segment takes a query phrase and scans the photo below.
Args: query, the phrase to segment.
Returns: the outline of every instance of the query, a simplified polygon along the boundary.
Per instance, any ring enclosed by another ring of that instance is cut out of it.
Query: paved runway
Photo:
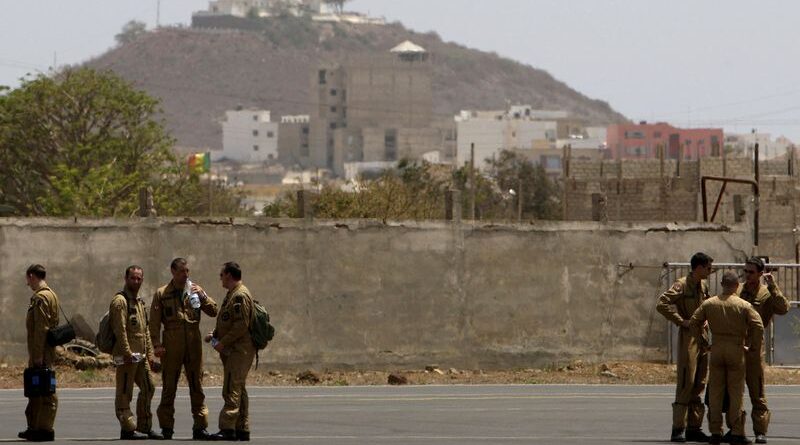
[[[670,429],[672,388],[665,386],[486,385],[478,386],[332,387],[274,388],[250,388],[252,436],[254,442],[277,444],[341,445],[348,444],[510,444],[533,443],[587,444],[666,443]],[[118,438],[119,428],[113,413],[113,389],[65,389],[59,391],[60,404],[56,427],[57,442],[86,441],[102,443]],[[773,413],[770,443],[800,443],[800,386],[769,386],[768,395]],[[24,399],[20,390],[0,390],[0,441],[16,440],[16,433],[24,427]],[[188,392],[182,387],[177,401],[176,439],[189,439],[191,431]],[[216,432],[218,412],[221,406],[220,388],[208,388],[206,392],[212,416],[209,431]],[[152,405],[155,411],[159,394]]]

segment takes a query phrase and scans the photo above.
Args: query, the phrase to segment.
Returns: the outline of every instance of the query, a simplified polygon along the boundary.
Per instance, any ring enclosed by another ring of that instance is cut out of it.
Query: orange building
[[[652,124],[641,122],[637,124],[616,124],[608,126],[607,135],[607,145],[611,159],[653,159],[659,157],[657,147],[661,146],[665,150],[664,154],[666,159],[672,159],[695,160],[702,157],[716,157],[721,156],[723,143],[723,130],[719,128],[682,129],[663,122]]]

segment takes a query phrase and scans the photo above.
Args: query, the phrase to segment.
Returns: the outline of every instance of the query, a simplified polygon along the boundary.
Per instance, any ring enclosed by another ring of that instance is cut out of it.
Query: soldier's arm
[[[126,357],[131,357],[132,353],[127,336],[126,326],[128,314],[128,309],[125,297],[118,295],[111,302],[109,310],[109,319],[115,338],[116,343],[121,346],[122,354]]]
[[[660,297],[656,307],[657,311],[663,315],[668,320],[679,326],[681,326],[683,319],[678,312],[674,305],[677,300],[683,293],[683,286],[679,281],[676,282],[665,292]]]
[[[768,285],[768,289],[770,293],[770,304],[774,313],[779,315],[783,315],[787,313],[790,307],[788,298],[786,298],[777,284],[773,282],[771,285]]]
[[[48,319],[48,303],[44,297],[37,295],[31,300],[31,308],[33,320],[32,335],[31,359],[35,365],[43,363],[44,357],[44,352],[47,345]]]
[[[162,311],[160,294],[157,290],[153,296],[150,308],[149,326],[148,326],[151,345],[153,348],[161,346],[161,335]]]
[[[209,316],[212,317],[216,317],[218,314],[218,306],[216,302],[209,296],[206,293],[204,298],[201,304],[201,310]]]
[[[756,351],[760,352],[762,347],[764,331],[764,326],[761,318],[757,311],[750,305],[746,312],[748,327],[750,351]]]
[[[247,339],[249,342],[249,328],[251,313],[251,309],[248,298],[242,295],[232,295],[233,302],[232,315],[232,325],[230,330],[220,339],[220,343],[226,348],[235,343],[241,341],[244,336],[248,336]]]
[[[698,336],[703,335],[704,327],[707,317],[705,309],[707,305],[705,304],[701,304],[694,313],[689,321],[689,328],[694,336]]]
[[[150,335],[150,317],[146,306],[142,300],[139,301],[142,306],[142,313],[145,319],[144,321],[145,323],[145,355],[148,361],[153,362],[155,358],[154,357],[152,342]]]

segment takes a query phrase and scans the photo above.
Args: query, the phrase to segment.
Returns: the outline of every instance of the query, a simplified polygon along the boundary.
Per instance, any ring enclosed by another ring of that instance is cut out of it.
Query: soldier
[[[154,393],[154,386],[150,372],[151,366],[154,360],[148,327],[148,320],[144,302],[138,295],[143,279],[143,271],[141,267],[133,265],[126,268],[124,289],[116,294],[110,303],[109,320],[116,339],[112,353],[117,363],[116,374],[115,412],[121,427],[120,440],[153,439],[160,440],[164,437],[152,430],[152,420],[151,403]],[[139,388],[136,421],[130,408],[134,384]],[[122,363],[117,362],[121,359]]]
[[[765,263],[761,258],[751,257],[746,260],[744,268],[745,282],[739,286],[738,293],[740,297],[751,304],[761,317],[765,331],[769,327],[773,316],[786,314],[789,309],[789,302],[775,282],[771,273],[765,273]],[[752,406],[752,415],[753,427],[756,443],[767,443],[766,436],[770,419],[770,412],[767,406],[765,391],[764,369],[765,365],[765,352],[762,341],[762,347],[758,349],[751,348],[746,355],[746,382]],[[767,285],[760,284],[762,276]]]
[[[689,329],[689,319],[702,302],[708,298],[708,286],[704,280],[711,274],[713,258],[699,251],[691,257],[691,272],[687,276],[679,279],[658,299],[657,308],[659,313],[679,327],[676,396],[673,405],[673,416],[671,441],[676,442],[694,441],[699,442],[707,442],[709,438],[702,430],[703,415],[705,410],[701,396],[705,387],[708,369],[707,339],[705,333],[696,336]]]
[[[764,328],[760,317],[751,304],[738,297],[736,293],[739,285],[737,276],[732,272],[725,272],[721,281],[723,291],[722,295],[713,297],[702,303],[691,318],[691,330],[696,335],[701,335],[704,324],[708,322],[713,340],[710,353],[709,404],[709,426],[711,434],[710,443],[719,445],[722,440],[722,419],[723,403],[727,392],[729,402],[727,421],[732,429],[729,444],[748,444],[753,443],[746,438],[744,429],[745,415],[742,409],[745,378],[745,351],[749,349],[761,350]]]
[[[207,432],[208,422],[208,412],[202,387],[202,336],[199,330],[201,311],[212,317],[217,316],[217,305],[200,286],[193,284],[190,291],[199,295],[201,306],[196,309],[192,308],[184,288],[189,276],[188,261],[183,258],[175,258],[171,264],[172,281],[158,289],[154,295],[150,315],[150,333],[155,355],[162,359],[162,376],[163,386],[160,404],[157,409],[157,414],[164,438],[171,439],[174,433],[174,405],[177,386],[182,367],[185,371],[189,387],[193,422],[193,440],[208,440],[211,435]],[[162,341],[161,327],[163,323],[164,328]]]
[[[212,436],[214,440],[246,441],[250,440],[248,395],[245,386],[247,376],[257,351],[252,341],[249,330],[253,311],[253,299],[248,289],[241,282],[241,267],[235,262],[224,263],[220,276],[223,287],[228,290],[221,307],[215,330],[206,337],[219,353],[223,363],[224,375],[223,392],[224,406],[220,413],[219,422],[220,431]]]
[[[26,283],[34,293],[30,300],[26,318],[27,344],[29,358],[28,367],[50,367],[55,361],[55,349],[47,343],[46,338],[49,329],[57,326],[59,322],[59,300],[54,291],[50,289],[45,281],[46,275],[46,268],[38,263],[29,267],[26,272]],[[48,441],[54,441],[54,423],[57,412],[58,400],[54,393],[49,395],[30,397],[25,412],[27,423],[27,429],[17,434],[19,438],[37,442]]]

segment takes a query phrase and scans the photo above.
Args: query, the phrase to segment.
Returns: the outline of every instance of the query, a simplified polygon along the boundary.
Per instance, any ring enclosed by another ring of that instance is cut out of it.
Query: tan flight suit
[[[677,366],[677,374],[676,397],[673,406],[673,429],[687,429],[692,430],[701,428],[705,409],[701,397],[707,381],[708,367],[708,343],[705,331],[700,335],[695,335],[686,328],[681,327],[681,323],[685,320],[689,320],[701,303],[708,298],[708,289],[707,284],[687,276],[676,281],[671,288],[662,294],[657,304],[657,311],[679,327]]]
[[[249,329],[253,312],[253,300],[248,289],[244,285],[240,284],[228,292],[221,306],[214,333],[214,337],[218,339],[223,346],[223,351],[220,355],[223,363],[224,377],[222,394],[224,402],[224,406],[219,416],[219,430],[233,430],[245,432],[249,432],[249,404],[247,392],[245,386],[247,375],[257,352],[250,335]]]
[[[765,350],[763,346],[759,349],[751,349],[746,355],[746,382],[752,406],[752,413],[753,429],[756,434],[767,434],[771,415],[767,405],[765,390],[764,368],[766,363],[765,358]],[[765,330],[768,329],[774,315],[782,315],[787,313],[789,309],[789,302],[776,284],[770,287],[762,284],[755,294],[746,290],[745,285],[741,284],[737,293],[743,299],[751,304],[761,317]]]
[[[128,432],[136,430],[143,433],[149,433],[152,428],[152,420],[151,403],[155,390],[148,361],[153,359],[153,354],[148,327],[148,320],[144,301],[140,298],[131,297],[124,291],[115,295],[110,305],[109,312],[109,318],[115,337],[115,343],[112,353],[114,357],[129,356],[133,353],[139,353],[144,356],[143,360],[137,363],[117,365],[116,370],[116,388],[115,411],[122,430]],[[135,421],[130,408],[134,383],[139,389]]]
[[[727,392],[729,399],[729,407],[727,415],[727,423],[731,428],[732,435],[744,436],[743,394],[745,381],[745,345],[759,350],[763,341],[764,328],[760,317],[750,304],[734,294],[729,296],[713,297],[705,301],[692,316],[691,321],[693,334],[701,335],[704,324],[708,320],[713,342],[710,353],[709,404],[709,427],[712,434],[722,435],[723,423],[722,415],[724,398]]]
[[[49,329],[57,326],[59,322],[59,301],[57,296],[47,285],[45,281],[41,281],[40,286],[31,298],[26,318],[27,342],[29,359],[28,366],[32,367],[38,361],[42,362],[45,367],[52,367],[56,356],[54,347],[50,346],[46,340],[47,333]],[[29,398],[25,412],[29,430],[53,431],[58,404],[56,393],[49,395]]]
[[[162,344],[166,351],[162,359],[162,381],[163,386],[160,404],[156,410],[161,429],[174,429],[175,396],[182,366],[183,366],[189,387],[194,430],[206,429],[208,425],[208,411],[202,386],[202,336],[199,329],[201,311],[212,317],[217,315],[217,304],[209,297],[202,302],[201,308],[196,310],[192,308],[182,288],[177,288],[171,283],[158,289],[154,295],[150,312],[150,335],[154,349]],[[161,330],[163,324],[163,341]]]

